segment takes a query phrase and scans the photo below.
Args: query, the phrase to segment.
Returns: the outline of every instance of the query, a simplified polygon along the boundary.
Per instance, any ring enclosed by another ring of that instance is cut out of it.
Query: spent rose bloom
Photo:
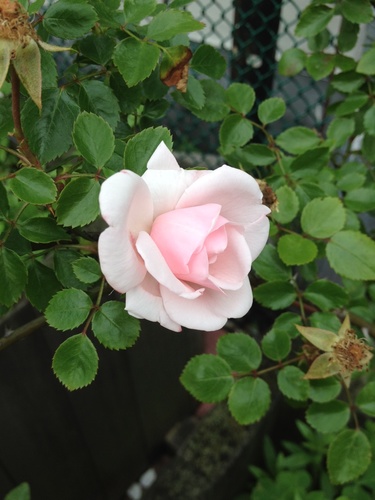
[[[252,305],[252,293],[248,277],[252,261],[259,255],[267,240],[269,231],[268,208],[262,204],[262,195],[257,183],[250,175],[225,165],[213,171],[181,169],[166,145],[162,142],[149,160],[146,173],[141,177],[129,170],[124,170],[113,175],[102,184],[99,200],[102,216],[109,226],[99,237],[99,256],[102,271],[108,282],[115,290],[126,294],[126,310],[135,317],[158,322],[170,330],[181,331],[181,326],[209,331],[217,330],[223,326],[229,317],[242,317]]]

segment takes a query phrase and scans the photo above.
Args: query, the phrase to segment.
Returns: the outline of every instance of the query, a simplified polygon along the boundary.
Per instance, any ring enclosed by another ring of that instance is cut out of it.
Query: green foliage
[[[62,191],[58,201],[56,212],[58,223],[64,226],[69,226],[74,227],[87,225],[95,219],[99,213],[99,208],[98,197],[100,188],[99,184],[96,180],[85,177],[72,180],[68,183]]]
[[[88,316],[93,306],[91,299],[84,291],[72,288],[59,291],[50,301],[45,312],[47,322],[53,327],[63,331],[74,329],[83,323]]]
[[[309,389],[309,381],[304,380],[304,372],[298,368],[294,366],[286,366],[280,370],[277,376],[277,380],[278,386],[280,390],[286,397],[299,401],[304,401],[308,399]]]
[[[212,47],[208,45],[201,45],[195,52],[191,61],[191,68],[214,79],[218,79],[222,77],[226,69],[226,62],[224,58],[217,50]]]
[[[61,344],[56,351],[53,358],[52,367],[55,374],[62,384],[69,390],[75,390],[89,385],[94,379],[96,375],[98,367],[98,356],[95,347],[87,336],[83,334],[78,334],[70,337]]]
[[[228,400],[228,406],[230,411],[233,416],[240,424],[245,425],[251,424],[261,419],[265,414],[269,408],[271,400],[271,393],[268,384],[262,379],[250,377],[245,377],[236,381],[231,389]]]
[[[224,336],[220,338],[217,344],[217,351],[219,356],[225,360],[233,371],[240,373],[246,373],[257,369],[260,365],[262,356],[261,351],[256,341],[244,333],[232,333]]]
[[[105,303],[95,312],[92,323],[93,332],[97,339],[106,347],[114,350],[125,349],[134,345],[140,333],[140,326],[138,320],[130,316],[124,309],[124,305],[117,301],[111,301]]]
[[[29,483],[23,482],[16,487],[11,490],[7,494],[4,498],[4,500],[31,500],[31,495]]]

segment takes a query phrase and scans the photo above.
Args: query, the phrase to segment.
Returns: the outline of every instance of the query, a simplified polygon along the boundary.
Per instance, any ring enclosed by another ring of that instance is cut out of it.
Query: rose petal
[[[140,319],[146,319],[154,322],[158,322],[164,327],[177,332],[181,331],[181,326],[173,321],[171,319],[166,312],[160,294],[159,285],[151,275],[147,274],[145,278],[141,284],[129,290],[126,296],[126,310],[133,316]]]
[[[270,212],[269,208],[262,204],[262,194],[256,181],[251,176],[240,170],[225,165],[213,171],[210,175],[199,177],[193,184],[189,186],[181,197],[176,208],[182,208],[211,203],[217,203],[222,205],[221,215],[230,221],[241,224],[249,224],[258,220],[260,216]]]
[[[168,266],[163,256],[155,243],[147,232],[141,232],[136,243],[136,247],[139,253],[142,257],[147,270],[160,284],[169,289],[172,293],[186,297],[193,298],[197,297],[202,294],[202,290],[196,290],[180,281],[172,272]]]
[[[269,219],[265,215],[261,215],[259,219],[254,222],[250,224],[245,224],[244,227],[245,231],[244,236],[250,249],[252,261],[256,259],[263,249],[268,239],[269,233]]]
[[[219,255],[215,263],[210,265],[210,280],[217,286],[226,290],[238,290],[242,285],[244,280],[250,271],[252,259],[248,246],[244,237],[236,228],[232,227],[228,224],[226,228],[228,235],[228,245],[225,251]]]
[[[134,240],[141,229],[149,230],[152,220],[152,201],[147,187],[141,178],[132,172],[122,171],[112,176],[102,184],[99,200],[103,218],[112,226],[106,229],[99,237],[98,246],[99,258],[102,271],[108,282],[115,290],[124,293],[141,282],[146,274],[146,270],[142,260],[134,247]]]
[[[154,220],[151,232],[151,236],[173,273],[178,275],[183,274],[188,275],[189,271],[188,264],[193,254],[199,252],[202,248],[208,235],[217,224],[222,225],[226,223],[225,219],[219,216],[221,208],[220,205],[214,204],[200,206],[171,211],[161,215]],[[205,274],[208,275],[208,265]]]
[[[163,141],[158,145],[158,146],[150,158],[147,164],[147,169],[162,170],[179,170],[180,168],[174,156]]]
[[[142,177],[148,186],[153,200],[154,208],[154,215],[155,219],[159,215],[174,210],[180,198],[188,187],[199,178],[211,172],[194,170],[186,171],[182,169],[176,170],[156,170],[152,169],[145,172]]]
[[[246,277],[242,287],[238,290],[233,291],[231,290],[225,293],[215,291],[207,288],[202,295],[194,300],[190,300],[176,295],[166,288],[162,286],[160,288],[161,295],[163,299],[165,310],[172,320],[181,325],[188,328],[209,331],[217,330],[223,327],[229,318],[235,318],[244,316],[248,311],[252,304],[252,292],[249,281]]]

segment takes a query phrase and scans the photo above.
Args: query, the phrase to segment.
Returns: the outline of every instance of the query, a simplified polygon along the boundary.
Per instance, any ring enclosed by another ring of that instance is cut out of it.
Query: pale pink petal
[[[254,178],[240,170],[225,165],[211,172],[211,175],[202,176],[186,189],[185,193],[181,197],[176,208],[182,208],[210,203],[217,203],[222,205],[221,215],[232,222],[243,224],[247,224],[257,221],[262,214],[268,214],[270,211],[266,206],[262,205],[262,194],[258,185]]]
[[[188,264],[193,254],[199,252],[202,248],[208,235],[215,226],[219,218],[221,224],[225,224],[226,220],[219,216],[221,208],[220,205],[214,204],[200,206],[171,211],[161,215],[155,219],[150,234],[170,268],[174,274],[188,274],[189,271]]]
[[[142,257],[147,270],[160,284],[169,289],[174,294],[192,298],[198,297],[203,292],[200,290],[194,290],[193,288],[182,282],[172,273],[159,249],[148,233],[144,232],[141,232],[136,242],[136,247],[139,253]]]
[[[228,245],[225,251],[219,255],[215,263],[210,265],[210,280],[217,286],[225,290],[236,290],[242,287],[243,283],[251,269],[251,255],[246,241],[244,237],[236,228],[226,225],[226,229],[228,234]]]
[[[263,249],[268,239],[269,233],[269,218],[265,215],[261,215],[259,219],[252,223],[244,225],[245,231],[244,236],[250,249],[252,261],[256,259]]]
[[[164,142],[162,141],[158,146],[150,158],[147,164],[147,169],[160,170],[179,170],[180,168],[175,158]]]
[[[108,178],[102,185],[99,196],[99,201],[101,214],[105,221],[111,226],[130,224],[135,231],[146,230],[150,229],[153,217],[153,208],[151,195],[147,185],[142,178],[133,172],[128,170],[122,170]]]
[[[239,290],[231,291],[224,293],[206,289],[202,295],[194,300],[190,300],[176,295],[166,288],[161,285],[160,290],[163,300],[165,309],[172,320],[181,325],[188,328],[207,331],[214,331],[222,328],[225,324],[228,318],[236,318],[244,316],[248,311],[252,304],[252,291],[247,277]]]
[[[181,331],[181,326],[173,321],[171,319],[166,312],[160,295],[159,284],[148,273],[142,283],[128,291],[126,295],[126,310],[134,317],[160,323],[164,327],[177,332]]]
[[[180,198],[188,187],[199,178],[212,172],[206,171],[190,170],[186,171],[182,169],[176,170],[158,170],[150,169],[143,174],[142,178],[148,186],[154,203],[154,215],[155,219],[157,216],[166,212],[174,210]]]
[[[130,171],[122,171],[112,176],[102,184],[99,200],[102,216],[110,226],[100,235],[98,245],[99,258],[102,271],[108,282],[115,290],[124,293],[141,282],[146,274],[145,266],[134,246],[134,241],[140,230],[148,230],[152,222],[152,201],[147,187],[140,177]]]

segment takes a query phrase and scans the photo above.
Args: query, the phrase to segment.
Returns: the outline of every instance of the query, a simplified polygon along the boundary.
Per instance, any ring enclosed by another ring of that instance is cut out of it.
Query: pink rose
[[[132,316],[158,322],[170,330],[181,331],[181,326],[209,331],[220,329],[226,322],[228,317],[242,317],[252,305],[252,292],[248,277],[252,261],[259,255],[268,238],[269,222],[266,216],[269,210],[262,202],[262,194],[256,181],[248,174],[225,165],[213,171],[184,170],[180,168],[174,157],[162,142],[149,160],[145,174],[141,177],[129,170],[124,170],[113,175],[102,184],[99,200],[102,216],[109,226],[99,237],[99,257],[102,271],[108,282],[115,290],[126,294],[126,309]]]

